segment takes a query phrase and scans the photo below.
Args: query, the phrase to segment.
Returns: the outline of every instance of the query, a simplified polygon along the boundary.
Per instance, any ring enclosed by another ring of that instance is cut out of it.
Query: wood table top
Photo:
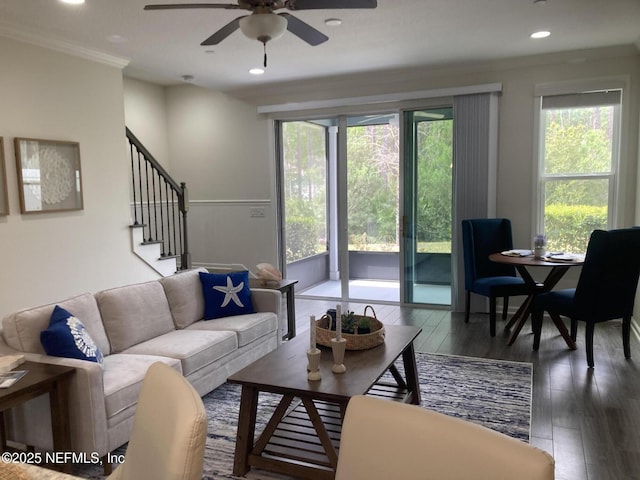
[[[553,267],[565,265],[566,266],[576,266],[584,264],[584,255],[575,254],[575,260],[567,261],[541,259],[537,259],[533,255],[527,256],[517,256],[505,255],[499,252],[488,255],[490,260],[499,263],[529,266],[542,266]]]
[[[22,395],[27,391],[39,389],[43,384],[49,384],[54,382],[75,372],[75,368],[67,366],[49,364],[37,362],[26,361],[13,369],[13,371],[26,370],[26,374],[10,387],[0,389],[0,401],[4,402],[10,400],[16,396]]]
[[[321,353],[320,369],[321,381],[308,381],[307,376],[307,351],[309,347],[309,339],[307,335],[301,335],[283,344],[277,349],[230,377],[228,382],[255,387],[262,391],[285,394],[292,393],[297,396],[310,396],[320,399],[337,402],[366,392],[414,340],[421,333],[421,328],[412,326],[385,325],[386,338],[384,343],[371,349],[355,351],[346,351],[344,361],[347,371],[342,374],[334,374],[331,370],[333,363],[331,348],[320,347]]]

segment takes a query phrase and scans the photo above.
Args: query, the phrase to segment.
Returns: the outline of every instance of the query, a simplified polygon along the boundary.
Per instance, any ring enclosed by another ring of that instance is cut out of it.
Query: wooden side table
[[[287,311],[287,333],[283,336],[283,340],[290,340],[296,336],[295,298],[294,291],[294,285],[299,282],[296,280],[283,279],[279,281],[267,281],[255,278],[250,278],[249,283],[251,288],[260,288],[277,290],[286,295]]]
[[[0,450],[4,451],[6,444],[6,434],[4,426],[4,412],[27,401],[44,394],[49,393],[54,452],[71,452],[71,439],[69,422],[68,399],[68,389],[67,382],[70,376],[75,372],[75,368],[66,366],[26,361],[13,370],[26,370],[27,374],[10,387],[0,389]],[[63,471],[70,472],[71,464],[67,464],[63,466]]]

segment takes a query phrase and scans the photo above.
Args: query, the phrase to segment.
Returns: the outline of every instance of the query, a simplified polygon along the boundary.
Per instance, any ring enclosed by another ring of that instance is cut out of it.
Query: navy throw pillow
[[[205,305],[204,318],[206,320],[229,316],[255,313],[251,298],[249,283],[248,271],[234,272],[226,274],[215,274],[200,272],[199,274],[204,296]]]
[[[40,340],[43,347],[47,354],[59,357],[74,358],[82,360],[90,361],[102,364],[103,360],[103,354],[89,334],[80,320],[79,320],[66,310],[56,305],[51,316],[49,327],[40,333]]]

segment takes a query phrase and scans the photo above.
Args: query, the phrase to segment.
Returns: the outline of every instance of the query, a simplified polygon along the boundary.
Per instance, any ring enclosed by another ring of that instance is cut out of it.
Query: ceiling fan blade
[[[203,3],[188,3],[186,4],[155,4],[145,5],[144,10],[161,10],[184,9],[236,9],[243,8],[236,4],[225,4]]]
[[[239,28],[239,20],[245,17],[244,15],[233,20],[223,27],[216,32],[200,44],[203,46],[217,45],[218,44]]]
[[[293,10],[331,9],[372,9],[377,7],[377,0],[288,0],[286,3],[286,8]]]
[[[287,13],[281,13],[280,15],[287,19],[287,29],[292,33],[311,45],[314,46],[318,45],[327,41],[328,37],[308,24],[293,16]]]

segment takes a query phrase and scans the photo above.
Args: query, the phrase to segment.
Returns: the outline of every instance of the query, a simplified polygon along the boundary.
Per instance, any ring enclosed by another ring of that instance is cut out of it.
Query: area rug
[[[447,355],[417,353],[416,357],[423,407],[479,424],[525,442],[529,441],[530,429],[532,377],[532,364]],[[238,479],[232,473],[238,413],[240,401],[240,389],[238,385],[225,384],[202,398],[210,420],[206,447],[203,479]],[[281,397],[274,395],[260,394],[260,403],[256,430],[261,431]],[[251,470],[245,478],[260,480],[289,478],[262,471]],[[103,480],[100,467],[87,467],[76,473],[85,478]],[[401,361],[397,366],[401,371]],[[119,453],[125,452],[123,446]]]

